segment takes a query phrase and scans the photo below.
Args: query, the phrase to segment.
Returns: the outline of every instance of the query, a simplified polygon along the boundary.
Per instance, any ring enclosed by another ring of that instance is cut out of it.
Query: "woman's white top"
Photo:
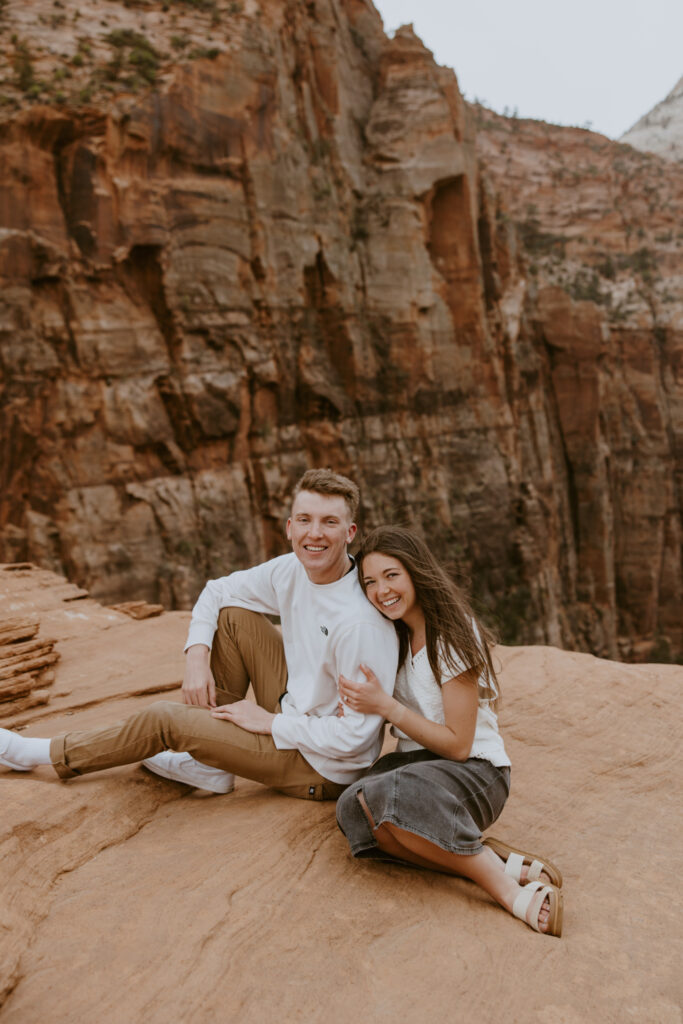
[[[445,725],[441,687],[431,671],[426,645],[413,656],[409,654],[398,672],[393,696],[402,704],[431,721]],[[493,701],[480,696],[474,738],[469,757],[485,759],[499,767],[511,765],[498,729],[497,717],[491,705]],[[402,752],[423,749],[422,745],[413,740],[393,725],[390,732],[398,738],[397,751]],[[468,670],[453,650],[453,660],[456,666],[462,666],[455,672],[441,658],[440,665],[444,682]],[[479,692],[487,685],[483,674],[478,680]]]

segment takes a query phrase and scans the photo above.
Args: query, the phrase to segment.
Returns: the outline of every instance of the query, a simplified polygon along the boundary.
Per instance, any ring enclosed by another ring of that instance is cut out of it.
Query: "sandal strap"
[[[526,923],[539,933],[538,917],[545,898],[553,891],[551,886],[545,885],[537,881],[532,881],[522,888],[515,900],[512,908],[514,916]],[[528,921],[527,913],[532,910],[532,920]]]
[[[539,880],[541,873],[546,870],[544,863],[534,858],[529,868],[527,878],[529,882]]]
[[[513,852],[509,854],[506,862],[504,872],[514,878],[519,884],[523,884],[521,875],[523,866],[527,858],[520,854]],[[538,881],[542,872],[546,871],[544,863],[538,859],[534,859],[530,862],[526,882]]]
[[[524,861],[523,855],[511,851],[506,861],[504,872],[508,875],[512,876],[519,884],[521,880],[521,871]]]

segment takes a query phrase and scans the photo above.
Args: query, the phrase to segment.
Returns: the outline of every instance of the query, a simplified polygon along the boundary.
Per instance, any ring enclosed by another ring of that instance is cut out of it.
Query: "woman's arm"
[[[417,743],[450,760],[462,761],[468,758],[474,738],[478,706],[477,671],[470,670],[446,681],[441,688],[445,725],[439,724],[406,707],[393,697],[388,696],[381,688],[372,670],[366,666],[360,665],[366,681],[357,683],[340,676],[339,687],[343,702],[354,710],[367,714],[380,714]]]

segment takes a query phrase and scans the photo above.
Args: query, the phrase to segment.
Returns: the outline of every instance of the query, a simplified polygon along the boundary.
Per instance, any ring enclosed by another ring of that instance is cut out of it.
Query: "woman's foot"
[[[536,931],[558,937],[562,935],[563,899],[561,890],[554,885],[544,885],[538,881],[533,881],[520,888],[512,906],[512,912],[518,919],[522,920]]]

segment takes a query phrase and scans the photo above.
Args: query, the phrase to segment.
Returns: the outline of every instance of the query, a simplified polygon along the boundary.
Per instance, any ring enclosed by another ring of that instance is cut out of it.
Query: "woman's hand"
[[[212,710],[212,717],[229,721],[243,729],[249,732],[268,735],[272,734],[272,722],[275,716],[259,705],[250,700],[241,700],[230,704],[220,706]]]
[[[360,669],[365,677],[365,681],[355,682],[348,679],[341,674],[339,678],[339,689],[343,704],[353,710],[365,714],[376,714],[387,717],[394,699],[383,690],[374,672],[365,665],[360,665]]]

